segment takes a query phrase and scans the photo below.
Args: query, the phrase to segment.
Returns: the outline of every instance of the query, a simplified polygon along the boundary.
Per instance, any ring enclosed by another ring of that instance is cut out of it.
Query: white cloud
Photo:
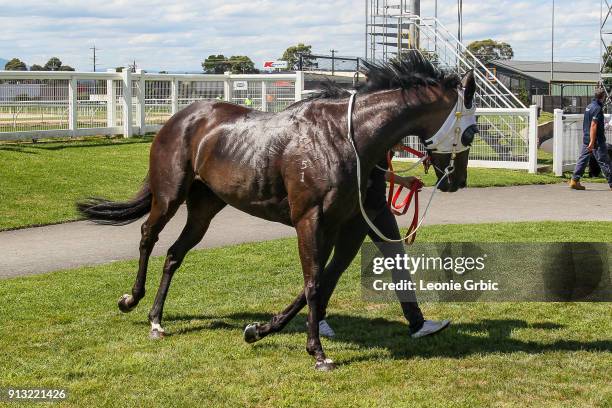
[[[0,39],[0,58],[20,57],[29,64],[44,63],[50,56],[58,56],[66,63],[83,70],[91,69],[89,48],[94,44],[100,48],[98,59],[103,66],[114,67],[135,60],[144,69],[199,70],[202,59],[213,53],[249,55],[256,61],[279,57],[285,48],[299,42],[311,43],[315,52],[326,53],[333,47],[343,55],[364,55],[364,0],[311,1],[285,0],[178,0],[171,2],[160,0],[143,0],[91,2],[63,0],[53,2],[0,0],[2,35]],[[509,42],[514,48],[517,59],[540,59],[550,55],[551,1],[522,1],[499,0],[491,2],[464,1],[464,33],[466,41],[485,38],[492,38]],[[556,53],[560,59],[597,61],[599,50],[598,26],[600,6],[591,0],[557,0],[557,42]],[[456,0],[439,0],[440,18],[452,31],[456,31]],[[433,15],[433,2],[423,2],[422,15]]]

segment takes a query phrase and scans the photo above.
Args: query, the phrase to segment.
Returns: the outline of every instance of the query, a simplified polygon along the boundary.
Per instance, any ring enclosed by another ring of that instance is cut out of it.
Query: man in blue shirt
[[[607,150],[605,134],[605,126],[603,108],[603,103],[606,97],[605,89],[597,89],[592,102],[586,109],[584,116],[583,129],[583,144],[580,155],[577,161],[574,173],[570,182],[570,188],[577,190],[585,190],[585,187],[580,184],[580,179],[583,175],[592,155],[594,156],[607,180],[612,191],[612,168]]]

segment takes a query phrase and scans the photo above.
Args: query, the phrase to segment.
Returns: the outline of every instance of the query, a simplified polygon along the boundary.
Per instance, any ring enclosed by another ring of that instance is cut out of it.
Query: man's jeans
[[[597,161],[604,175],[607,179],[609,185],[612,187],[612,168],[608,154],[606,143],[598,143],[596,148],[594,148],[592,153]],[[580,155],[576,164],[575,170],[572,177],[574,180],[578,181],[583,175],[589,162],[591,154],[588,149],[586,144],[583,144]]]

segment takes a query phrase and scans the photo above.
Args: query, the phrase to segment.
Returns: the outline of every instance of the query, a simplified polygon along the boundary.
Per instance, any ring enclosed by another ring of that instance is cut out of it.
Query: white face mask
[[[465,107],[464,98],[465,89],[459,91],[459,98],[453,110],[438,132],[432,137],[426,140],[424,144],[427,150],[439,153],[458,153],[469,149],[471,146],[462,144],[462,136],[467,129],[477,124],[477,120],[475,115],[476,109],[474,106],[470,109]]]

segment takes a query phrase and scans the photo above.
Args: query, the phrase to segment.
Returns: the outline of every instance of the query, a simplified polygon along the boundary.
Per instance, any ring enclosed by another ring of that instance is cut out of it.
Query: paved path
[[[587,184],[589,190],[582,192],[571,191],[563,184],[552,185],[470,189],[451,194],[437,194],[425,224],[539,221],[548,220],[571,221],[581,220],[612,221],[612,193],[605,184]],[[118,260],[137,258],[141,222],[121,227],[99,226],[86,221],[12,231],[0,232],[0,278],[21,275],[34,274],[86,265],[100,264]],[[294,236],[294,229],[255,218],[228,207],[213,220],[209,231],[197,248],[205,248]],[[186,212],[183,207],[171,222],[166,226],[154,251],[154,255],[162,255],[178,236],[185,221]],[[426,189],[421,200],[427,199],[431,189]],[[401,223],[409,222],[409,217],[401,217]]]

